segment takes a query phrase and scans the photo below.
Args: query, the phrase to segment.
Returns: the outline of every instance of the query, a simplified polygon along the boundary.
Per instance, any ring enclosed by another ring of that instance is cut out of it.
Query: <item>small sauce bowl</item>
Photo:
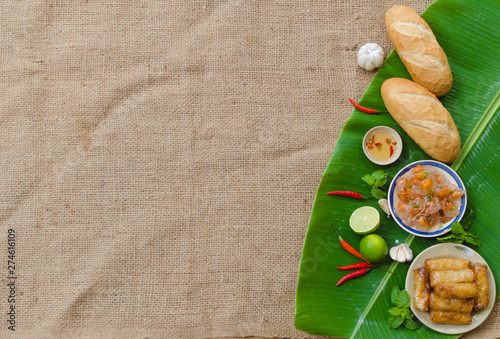
[[[364,136],[362,146],[365,154],[369,160],[378,165],[388,165],[393,163],[400,157],[403,146],[402,140],[398,132],[391,128],[386,126],[376,126],[368,131]],[[390,149],[392,146],[392,156]]]

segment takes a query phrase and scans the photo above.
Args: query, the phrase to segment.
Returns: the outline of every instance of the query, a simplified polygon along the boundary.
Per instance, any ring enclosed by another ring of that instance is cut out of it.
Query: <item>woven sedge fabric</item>
[[[341,130],[352,110],[347,98],[360,98],[374,74],[356,66],[356,50],[364,43],[377,42],[388,52],[392,48],[383,23],[384,11],[400,1],[283,1],[89,0],[57,1],[12,0],[0,2],[1,39],[0,100],[1,132],[0,217],[5,248],[0,248],[7,264],[7,233],[10,228],[16,232],[16,332],[7,329],[7,267],[0,273],[1,315],[0,338],[202,338],[255,336],[304,338],[309,336],[293,327],[296,280],[302,247],[315,192]],[[493,338],[500,334],[498,306],[486,323],[465,338]],[[431,1],[402,1],[421,13]]]

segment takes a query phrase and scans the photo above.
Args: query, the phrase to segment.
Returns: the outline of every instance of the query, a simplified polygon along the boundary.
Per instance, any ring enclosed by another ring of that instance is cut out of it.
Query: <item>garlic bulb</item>
[[[390,214],[390,213],[388,201],[387,199],[381,199],[377,201],[382,210],[386,213],[389,218]]]
[[[398,246],[396,246],[391,248],[390,253],[390,257],[394,260],[399,261],[397,262],[403,263],[407,261],[411,261],[413,258],[413,253],[408,244],[402,244]]]
[[[367,43],[360,48],[357,54],[358,65],[368,71],[370,71],[376,68],[381,66],[384,60],[385,55],[382,49],[378,44],[374,43]]]

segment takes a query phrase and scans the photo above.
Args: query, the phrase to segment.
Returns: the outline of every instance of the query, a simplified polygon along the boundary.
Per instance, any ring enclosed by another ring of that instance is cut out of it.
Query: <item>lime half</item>
[[[375,231],[378,227],[380,223],[380,215],[377,209],[373,207],[369,206],[364,206],[355,210],[351,215],[349,222],[350,226],[355,233],[363,235],[371,233]]]

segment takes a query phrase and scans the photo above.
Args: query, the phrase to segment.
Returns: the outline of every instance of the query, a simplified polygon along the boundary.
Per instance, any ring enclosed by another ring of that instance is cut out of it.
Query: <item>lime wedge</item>
[[[355,233],[363,235],[371,233],[375,231],[378,227],[380,223],[380,215],[377,209],[373,207],[369,206],[364,206],[355,210],[351,215],[349,222],[350,226]]]

